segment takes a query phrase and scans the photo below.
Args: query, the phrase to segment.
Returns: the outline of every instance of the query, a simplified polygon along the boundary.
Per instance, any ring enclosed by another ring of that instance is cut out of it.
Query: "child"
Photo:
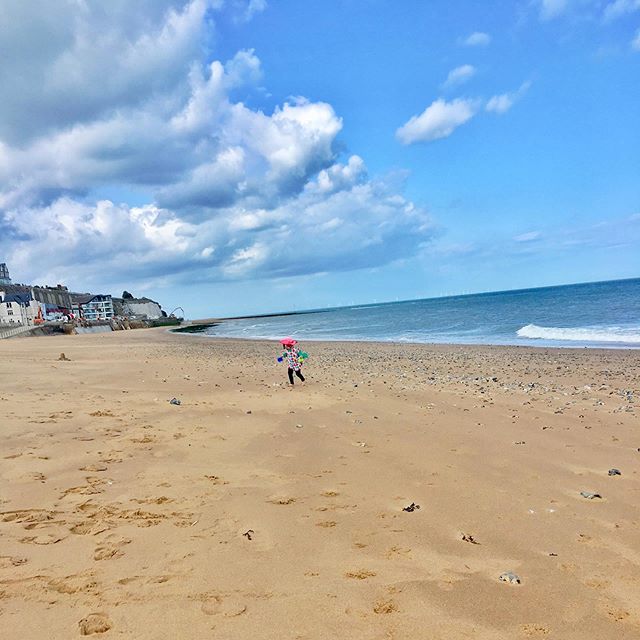
[[[294,372],[299,379],[304,383],[305,379],[300,370],[302,366],[303,359],[297,346],[296,347],[297,341],[291,338],[285,338],[280,341],[285,350],[280,358],[278,358],[278,361],[282,361],[286,360],[288,367],[288,377],[291,386],[294,386],[294,380],[293,376]]]

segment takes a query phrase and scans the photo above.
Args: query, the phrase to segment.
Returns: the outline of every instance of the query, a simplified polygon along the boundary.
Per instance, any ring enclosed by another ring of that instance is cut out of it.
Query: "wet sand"
[[[600,351],[483,347],[305,343],[307,385],[288,388],[277,345],[265,342],[215,341],[156,329],[107,334],[0,340],[0,438],[0,626],[3,637],[27,639],[83,637],[152,639],[201,638],[303,639],[332,638],[437,640],[519,638],[630,640],[640,638],[640,417],[640,351]],[[511,570],[521,584],[502,583],[498,576]],[[600,494],[601,498],[585,499],[580,491]]]

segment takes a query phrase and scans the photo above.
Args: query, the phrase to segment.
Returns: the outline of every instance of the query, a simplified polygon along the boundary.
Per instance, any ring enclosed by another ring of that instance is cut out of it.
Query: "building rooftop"
[[[13,293],[5,296],[3,302],[13,302],[26,305],[31,301],[32,297],[30,293]]]
[[[9,283],[11,284],[0,284],[0,290],[4,291],[6,295],[24,293],[31,293],[31,287],[27,285],[19,284],[15,284]]]
[[[96,298],[101,297],[110,297],[110,294],[101,294],[79,293],[70,293],[73,304],[87,304]]]

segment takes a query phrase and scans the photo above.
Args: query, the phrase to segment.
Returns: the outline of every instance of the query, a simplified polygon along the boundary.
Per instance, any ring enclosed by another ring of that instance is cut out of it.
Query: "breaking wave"
[[[545,327],[529,324],[517,330],[517,335],[523,338],[580,342],[640,344],[640,327],[625,328],[617,327],[591,327],[577,328]]]

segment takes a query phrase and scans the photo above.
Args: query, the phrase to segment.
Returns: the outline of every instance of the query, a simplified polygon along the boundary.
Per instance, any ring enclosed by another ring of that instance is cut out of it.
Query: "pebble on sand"
[[[499,578],[500,581],[505,582],[512,584],[521,584],[521,579],[518,575],[511,571],[507,571],[500,575]]]
[[[601,495],[597,493],[585,491],[581,491],[580,494],[583,497],[590,500],[597,499],[602,499]]]

